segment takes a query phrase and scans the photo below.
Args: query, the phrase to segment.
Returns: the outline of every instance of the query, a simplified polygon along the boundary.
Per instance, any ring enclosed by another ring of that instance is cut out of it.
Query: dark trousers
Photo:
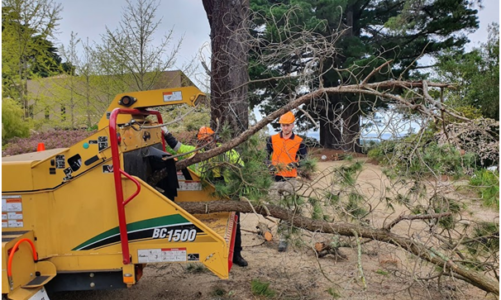
[[[240,219],[240,212],[236,212],[236,216],[238,217],[236,230],[235,239],[234,249],[234,253],[233,257],[235,258],[236,257],[241,256],[242,244],[241,236]]]
[[[236,212],[236,216],[238,217],[237,221],[235,237],[234,250],[233,258],[235,258],[239,256],[241,256],[242,246],[241,234],[240,219],[240,212]],[[216,177],[215,179],[214,177],[214,182],[217,182],[224,181],[224,177]]]

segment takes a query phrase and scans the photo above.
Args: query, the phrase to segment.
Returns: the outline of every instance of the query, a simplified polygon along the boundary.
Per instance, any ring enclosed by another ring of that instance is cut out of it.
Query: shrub
[[[13,100],[9,98],[4,98],[2,101],[2,137],[3,143],[7,142],[11,139],[17,137],[29,137],[30,122],[23,120],[23,111],[21,107]]]

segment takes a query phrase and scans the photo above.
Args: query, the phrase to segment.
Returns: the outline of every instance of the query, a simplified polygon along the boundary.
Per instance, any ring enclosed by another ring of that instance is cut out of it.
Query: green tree
[[[489,39],[486,43],[468,53],[464,53],[452,51],[446,51],[437,57],[438,61],[437,67],[438,79],[442,81],[454,83],[457,88],[455,91],[449,91],[447,95],[448,104],[460,109],[466,107],[471,107],[479,110],[484,117],[499,120],[499,30],[497,24],[492,24],[489,28]]]
[[[120,23],[117,29],[113,30],[107,28],[102,40],[102,44],[96,46],[97,58],[101,68],[101,75],[113,75],[108,79],[121,82],[117,85],[126,88],[119,91],[134,90],[138,91],[151,89],[157,83],[162,72],[168,70],[174,66],[176,55],[180,49],[182,40],[173,43],[173,28],[161,40],[159,44],[155,44],[153,37],[155,32],[160,28],[161,20],[157,20],[156,15],[159,4],[157,0],[137,0],[135,4],[127,0],[127,5],[124,9]]]
[[[24,120],[23,119],[23,111],[21,107],[12,99],[8,98],[3,98],[2,103],[2,144],[7,144],[10,139],[14,137],[28,137],[29,135],[30,123]]]
[[[436,53],[442,49],[451,48],[461,48],[467,41],[464,33],[478,28],[477,11],[471,6],[478,1],[461,0],[407,1],[346,0],[288,1],[266,1],[256,0],[251,2],[251,9],[259,15],[252,20],[253,28],[253,35],[259,38],[260,43],[253,50],[260,55],[269,55],[269,46],[279,44],[283,47],[288,43],[297,43],[296,33],[303,27],[309,28],[314,43],[324,36],[324,41],[335,39],[336,52],[322,53],[315,51],[298,51],[297,55],[281,56],[277,55],[278,61],[264,65],[258,62],[251,67],[251,79],[264,79],[280,76],[287,77],[279,81],[278,85],[269,86],[259,85],[253,90],[259,97],[253,97],[253,105],[260,104],[263,99],[260,95],[269,92],[267,102],[262,108],[266,114],[278,105],[283,105],[283,101],[274,101],[281,97],[285,99],[296,97],[304,93],[304,89],[298,89],[298,83],[288,78],[306,71],[316,72],[316,80],[310,80],[305,87],[313,90],[319,86],[332,87],[360,82],[377,67],[389,60],[393,60],[391,68],[384,68],[372,76],[368,82],[385,80],[396,77],[405,79],[419,76],[418,71],[422,66],[415,60],[422,55]],[[369,97],[361,98],[357,95],[331,96],[326,95],[324,104],[309,108],[310,113],[317,118],[320,125],[320,142],[325,147],[361,151],[357,140],[360,130],[360,117],[362,113],[368,113],[378,104],[377,99]],[[332,33],[337,31],[340,35],[335,37]]]
[[[58,73],[60,61],[52,42],[48,40],[58,25],[59,17],[62,7],[51,0],[7,0],[2,2],[2,80],[2,88],[4,95],[19,102],[23,109],[25,118],[30,116],[29,100],[27,92],[27,80],[39,76],[48,76],[54,73]]]

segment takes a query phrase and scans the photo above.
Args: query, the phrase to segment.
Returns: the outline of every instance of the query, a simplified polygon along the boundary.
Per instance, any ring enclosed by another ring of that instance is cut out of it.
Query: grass
[[[259,296],[263,296],[268,297],[270,298],[275,296],[276,292],[269,287],[270,283],[268,282],[264,282],[258,279],[253,279],[251,282],[251,290],[254,295]]]

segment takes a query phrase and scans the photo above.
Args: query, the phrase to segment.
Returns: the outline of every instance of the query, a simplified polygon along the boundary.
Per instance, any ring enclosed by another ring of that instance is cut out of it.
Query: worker
[[[197,133],[197,142],[199,147],[204,145],[204,148],[210,149],[219,146],[216,140],[215,133],[210,127],[202,126]],[[248,265],[247,261],[241,256],[242,247],[240,221],[240,212],[235,213],[238,218],[235,239],[233,259],[233,263],[244,268]],[[178,154],[194,151],[197,147],[189,145],[185,145],[180,142],[169,132],[165,126],[162,128],[163,134],[167,144]],[[217,163],[213,160],[210,159],[200,165],[201,167],[194,171],[200,175],[201,171],[211,169],[215,181],[225,180],[224,175],[219,168],[213,166]],[[237,151],[231,149],[224,154],[230,163],[243,165],[243,163]]]
[[[279,121],[282,131],[267,138],[266,144],[269,160],[269,167],[274,176],[276,189],[279,190],[278,186],[282,182],[286,182],[291,186],[294,191],[296,183],[295,179],[299,175],[297,170],[300,165],[301,161],[305,159],[307,154],[307,149],[302,138],[293,133],[295,118],[293,113],[289,111],[281,116]],[[280,238],[278,249],[279,253],[287,250],[287,239],[290,235],[286,222],[280,222],[280,231],[285,231],[285,235],[279,232]]]

